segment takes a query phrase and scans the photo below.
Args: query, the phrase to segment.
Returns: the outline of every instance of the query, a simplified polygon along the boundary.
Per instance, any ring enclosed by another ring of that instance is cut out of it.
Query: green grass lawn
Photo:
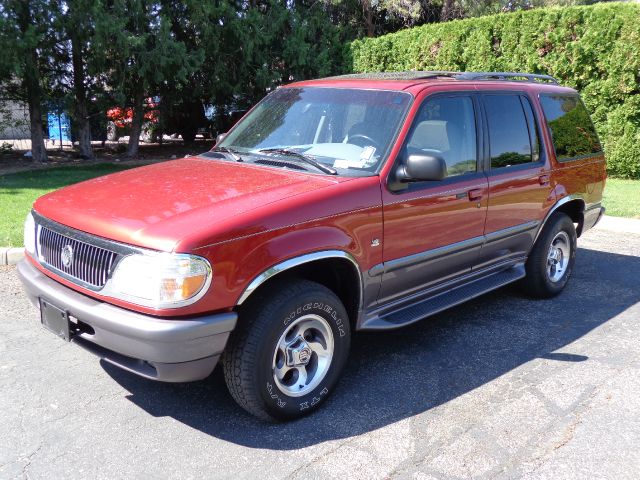
[[[635,218],[640,218],[640,180],[607,179],[604,194],[603,204],[606,208],[606,214],[612,216]]]
[[[70,184],[130,168],[130,166],[117,165],[104,163],[84,166],[77,166],[61,167],[17,173],[0,176],[0,247],[23,246],[23,225],[25,217],[30,210],[34,201],[39,197],[44,194]]]

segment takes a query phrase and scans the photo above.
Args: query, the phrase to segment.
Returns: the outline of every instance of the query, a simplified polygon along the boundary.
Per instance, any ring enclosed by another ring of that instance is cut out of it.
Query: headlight
[[[36,228],[34,219],[30,211],[27,215],[24,225],[24,243],[25,249],[31,256],[35,255],[35,248],[36,238],[35,240],[36,232]]]
[[[206,290],[210,284],[212,272],[209,262],[201,257],[185,254],[180,254],[158,253],[160,254],[135,254],[124,257],[117,265],[110,282],[108,294],[141,305],[156,308],[173,308],[191,303],[199,298]]]

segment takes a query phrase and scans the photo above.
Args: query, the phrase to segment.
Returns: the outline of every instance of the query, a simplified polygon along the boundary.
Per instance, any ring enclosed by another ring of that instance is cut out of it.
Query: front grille
[[[64,273],[66,275],[98,289],[104,286],[118,254],[112,251],[68,237],[41,225],[39,236],[39,254],[42,262],[47,266]],[[63,258],[63,250],[69,247],[73,253],[71,260],[66,267]]]

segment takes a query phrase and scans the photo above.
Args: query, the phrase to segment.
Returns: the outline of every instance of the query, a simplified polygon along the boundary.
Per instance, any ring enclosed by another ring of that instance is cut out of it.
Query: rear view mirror
[[[224,139],[226,137],[227,133],[220,133],[222,134],[218,134],[216,138],[216,145],[220,144]]]
[[[396,179],[401,182],[424,181],[435,181],[444,179],[447,175],[447,168],[446,163],[442,157],[434,154],[418,153],[420,154],[409,154],[401,165],[396,169]]]

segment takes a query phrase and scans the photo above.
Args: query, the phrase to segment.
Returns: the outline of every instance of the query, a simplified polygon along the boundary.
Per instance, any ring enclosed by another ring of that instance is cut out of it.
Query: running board
[[[374,317],[363,324],[360,330],[386,330],[399,328],[408,325],[479,296],[514,282],[524,277],[525,273],[524,265],[520,264],[503,271],[489,275],[434,296],[380,317]]]

